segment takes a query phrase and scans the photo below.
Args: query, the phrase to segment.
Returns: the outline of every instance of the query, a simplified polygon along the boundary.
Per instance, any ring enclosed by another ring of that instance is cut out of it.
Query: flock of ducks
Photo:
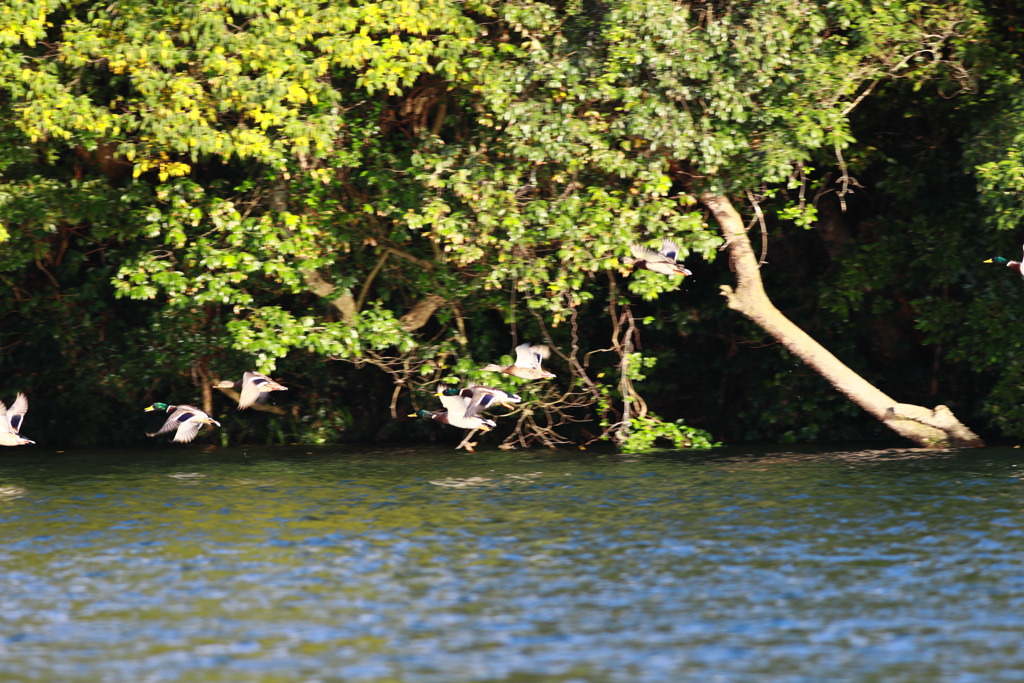
[[[522,401],[520,396],[502,389],[471,384],[463,388],[442,388],[435,394],[444,408],[432,411],[421,410],[408,416],[434,420],[470,431],[456,449],[464,447],[471,451],[474,444],[469,441],[477,431],[487,432],[497,426],[495,422],[480,415],[483,411],[499,405],[511,406]],[[541,362],[551,356],[549,346],[525,343],[515,347],[516,359],[511,365],[503,366],[490,363],[481,370],[497,372],[529,380],[550,379],[556,376],[541,367]]]
[[[189,405],[170,405],[159,401],[144,409],[148,412],[153,411],[163,411],[169,414],[163,426],[155,432],[146,434],[151,437],[174,431],[173,442],[190,443],[206,424],[221,426],[219,422],[213,419],[204,411]],[[238,410],[245,409],[269,392],[287,390],[285,386],[258,372],[246,372],[239,382],[222,381],[212,386],[219,388],[234,388],[240,392]],[[28,400],[24,393],[19,392],[13,405],[9,408],[0,400],[0,445],[11,446],[35,444],[35,442],[21,436],[19,432],[28,408]]]
[[[144,409],[146,411],[163,411],[169,414],[163,426],[155,432],[146,434],[151,437],[174,431],[173,442],[190,443],[205,425],[210,424],[220,426],[219,422],[213,419],[205,412],[193,406],[187,405],[174,405],[158,402]],[[246,409],[268,392],[287,390],[285,386],[258,372],[245,372],[242,379],[236,383],[226,379],[212,386],[216,388],[234,389],[240,392],[238,410]]]
[[[495,421],[480,416],[484,411],[499,405],[509,406],[522,401],[520,396],[502,389],[473,385],[462,388],[448,388],[436,392],[442,404],[442,409],[432,411],[422,410],[410,416],[435,420],[452,426],[472,430],[460,446],[465,445],[476,431],[487,431],[496,426]],[[190,443],[206,425],[222,426],[203,410],[191,405],[178,405],[156,402],[143,410],[147,412],[160,411],[169,414],[161,429],[146,435],[152,437],[174,431],[173,442]],[[541,362],[550,356],[550,347],[525,343],[516,347],[516,361],[509,366],[489,365],[483,369],[527,379],[548,379],[556,376],[541,367]],[[246,409],[271,392],[288,390],[285,386],[258,372],[246,372],[241,380],[234,382],[226,380],[214,384],[214,388],[233,389],[239,392],[238,410]],[[10,409],[0,400],[0,446],[16,446],[36,443],[19,433],[28,409],[28,398],[20,391]]]
[[[469,440],[477,431],[487,432],[497,426],[494,421],[481,416],[483,412],[500,405],[509,406],[522,402],[520,396],[502,389],[471,384],[462,388],[442,388],[436,394],[443,407],[434,411],[421,410],[409,416],[433,420],[470,431],[459,447],[473,448]],[[167,412],[168,416],[161,429],[146,435],[151,437],[174,431],[173,442],[190,443],[205,425],[221,425],[204,411],[189,405],[174,405],[157,402],[143,410]],[[621,264],[665,275],[692,275],[690,271],[676,261],[680,249],[672,240],[664,239],[658,252],[636,242],[629,245],[632,257],[620,257]],[[531,380],[552,379],[554,374],[542,368],[542,362],[551,356],[549,346],[525,343],[515,347],[516,361],[508,366],[489,364],[481,369]],[[271,392],[287,390],[285,386],[258,372],[246,372],[240,381],[223,380],[212,386],[222,389],[233,389],[239,392],[238,410],[246,409]],[[16,446],[36,443],[19,434],[29,405],[25,393],[19,392],[10,409],[0,400],[0,446]],[[995,257],[984,262],[1007,266],[1024,276],[1022,262]]]
[[[421,410],[408,416],[434,420],[470,431],[457,448],[465,447],[471,451],[474,444],[469,441],[477,431],[487,432],[497,426],[493,420],[481,417],[480,413],[494,406],[503,405],[508,406],[521,402],[521,397],[501,389],[471,384],[463,388],[448,388],[440,390],[435,394],[441,401],[443,408],[435,411]],[[675,242],[669,239],[662,239],[661,249],[657,251],[635,242],[629,245],[632,256],[620,257],[621,264],[638,269],[644,269],[663,275],[672,276],[677,275],[688,276],[693,273],[677,262],[679,248]],[[550,357],[551,350],[548,346],[525,343],[515,347],[516,359],[513,364],[506,366],[490,364],[481,369],[485,371],[497,372],[529,380],[555,379],[554,374],[542,368],[542,361]]]
[[[481,416],[482,412],[499,405],[511,406],[522,401],[519,395],[501,389],[471,384],[463,388],[444,388],[436,393],[443,407],[433,411],[421,410],[409,416],[434,420],[456,427],[471,430],[461,444],[471,450],[473,445],[469,440],[477,431],[488,431],[497,425],[494,421]],[[174,431],[173,442],[190,443],[205,425],[221,425],[204,411],[190,405],[175,405],[157,402],[143,410],[166,412],[168,416],[163,426],[155,432],[146,434],[150,437]],[[632,257],[621,257],[620,262],[624,265],[665,275],[692,275],[689,270],[677,263],[679,248],[672,240],[663,239],[661,249],[656,251],[638,243],[629,244]],[[531,380],[553,379],[557,376],[540,366],[551,354],[549,346],[525,343],[515,347],[516,361],[508,366],[489,364],[481,369]],[[224,380],[212,386],[222,389],[232,389],[239,392],[238,410],[246,409],[270,392],[288,390],[285,386],[258,372],[245,372],[242,379],[235,382]],[[20,431],[28,406],[28,398],[20,391],[10,409],[0,400],[0,446],[35,444],[32,440],[22,437]]]

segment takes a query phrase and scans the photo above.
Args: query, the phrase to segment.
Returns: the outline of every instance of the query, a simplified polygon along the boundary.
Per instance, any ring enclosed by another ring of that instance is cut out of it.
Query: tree
[[[559,428],[595,409],[604,416],[604,434],[624,442],[665,426],[649,415],[633,384],[653,359],[636,351],[635,296],[650,301],[678,289],[681,282],[640,271],[623,287],[619,260],[633,240],[675,239],[691,255],[712,259],[724,243],[741,279],[729,304],[760,322],[775,318],[746,256],[750,246],[729,198],[752,198],[755,214],[777,197],[779,217],[809,227],[816,214],[805,198],[814,158],[826,149],[840,166],[840,197],[852,187],[842,152],[852,141],[848,117],[886,78],[929,79],[949,92],[970,84],[961,58],[980,21],[968,5],[947,3],[693,2],[638,0],[564,5],[523,2],[360,3],[343,7],[303,0],[178,3],[76,1],[37,0],[3,17],[0,89],[4,94],[3,167],[6,194],[3,270],[43,268],[57,234],[100,242],[117,295],[140,302],[147,339],[163,340],[169,330],[190,330],[184,352],[160,356],[177,370],[205,378],[225,344],[267,370],[291,351],[376,365],[393,378],[392,412],[402,390],[435,383],[447,374],[482,380],[474,354],[508,346],[483,319],[496,310],[518,340],[520,326],[559,341],[574,379],[556,389],[526,386],[539,413],[521,413],[518,431],[555,444]],[[922,443],[973,439],[943,414],[922,413],[875,395],[868,410]],[[611,340],[605,362],[579,346],[579,316],[605,314]],[[707,225],[700,203],[718,215],[722,239]],[[933,425],[917,427],[888,415],[888,409]],[[612,364],[619,377],[613,384],[599,381]],[[681,428],[669,432],[680,444],[688,438]]]
[[[589,37],[589,17],[581,13],[578,25],[554,19],[546,5],[515,9],[524,40],[519,69],[497,68],[485,80],[495,86],[488,104],[497,121],[503,118],[502,136],[510,157],[527,158],[536,167],[556,164],[564,168],[565,197],[575,190],[584,159],[599,159],[607,170],[649,181],[647,186],[631,188],[636,195],[669,196],[667,178],[659,188],[649,180],[670,172],[680,188],[694,190],[719,222],[739,278],[739,288],[723,288],[731,307],[754,320],[852,399],[896,431],[924,445],[981,445],[981,441],[942,405],[933,411],[897,403],[870,385],[785,319],[765,296],[742,221],[728,198],[729,193],[778,193],[768,186],[800,188],[800,200],[787,205],[782,214],[808,226],[815,211],[804,201],[806,162],[822,147],[832,148],[843,170],[841,199],[851,186],[840,151],[851,141],[847,117],[882,78],[941,78],[961,89],[969,86],[969,75],[958,59],[975,21],[972,11],[963,5],[922,6],[893,3],[880,7],[853,2],[823,6],[809,2],[680,4],[647,1],[614,3],[599,24],[603,42],[589,48],[571,37],[574,29]],[[508,176],[525,185],[525,166]],[[656,233],[656,221],[644,227]]]

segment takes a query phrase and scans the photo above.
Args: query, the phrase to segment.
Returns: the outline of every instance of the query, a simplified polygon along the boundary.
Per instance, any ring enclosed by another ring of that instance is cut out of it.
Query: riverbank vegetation
[[[441,426],[404,417],[414,409],[432,407],[439,381],[499,383],[524,397],[517,411],[499,419],[498,440],[509,446],[590,444],[603,437],[630,451],[660,443],[703,448],[714,440],[809,440],[883,437],[895,431],[921,443],[980,444],[970,429],[987,437],[1023,436],[1024,353],[1013,323],[1024,318],[1021,278],[982,260],[1020,254],[1022,202],[1020,6],[1005,2],[755,1],[750,2],[414,0],[336,4],[306,0],[164,1],[18,0],[0,12],[0,387],[32,397],[32,436],[43,444],[101,444],[144,440],[143,407],[156,401],[197,404],[223,422],[212,443],[319,442],[437,438]],[[272,374],[290,388],[266,410],[242,413],[213,384],[252,369]],[[479,371],[525,341],[549,344],[555,381],[527,381]],[[657,244],[675,239],[692,277],[667,276],[623,266],[631,242]],[[769,315],[745,295],[756,278],[779,310]],[[810,336],[797,344],[777,323],[781,317]]]

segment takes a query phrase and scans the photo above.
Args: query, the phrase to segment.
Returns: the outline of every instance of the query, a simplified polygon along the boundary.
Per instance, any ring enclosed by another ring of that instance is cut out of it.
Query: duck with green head
[[[479,418],[467,418],[454,415],[443,409],[432,411],[422,409],[409,416],[433,420],[456,427],[478,431],[488,431],[497,425],[492,420]]]
[[[994,263],[998,265],[1002,265],[1010,268],[1019,274],[1024,278],[1024,270],[1022,270],[1022,261],[1012,261],[1000,256],[997,256],[984,261],[984,263]]]
[[[488,431],[497,425],[494,421],[474,415],[467,416],[467,411],[473,398],[462,396],[459,388],[445,388],[434,394],[439,397],[444,408],[440,410],[431,411],[421,410],[410,416],[431,419],[459,428],[483,431]]]
[[[467,452],[472,452],[477,443],[470,440],[479,431],[487,432],[496,427],[496,423],[492,420],[469,414],[469,409],[473,401],[472,391],[461,390],[453,387],[445,388],[439,387],[439,391],[435,394],[441,401],[445,408],[433,411],[421,410],[410,416],[434,420],[460,428],[469,430],[466,435],[456,449],[466,448]]]
[[[165,403],[157,402],[143,410],[148,411],[163,411],[170,414],[161,429],[153,433],[146,433],[150,437],[172,431],[176,432],[172,442],[188,443],[192,441],[204,425],[209,424],[221,425],[202,410],[188,405],[170,405]]]

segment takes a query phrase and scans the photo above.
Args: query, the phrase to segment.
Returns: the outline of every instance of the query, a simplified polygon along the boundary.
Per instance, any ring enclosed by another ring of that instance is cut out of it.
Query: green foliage
[[[343,114],[344,98],[333,79],[347,73],[368,96],[380,91],[398,95],[426,73],[458,78],[456,64],[478,31],[459,4],[444,1],[361,3],[351,7],[298,0],[255,2],[212,0],[183,4],[174,1],[122,0],[109,7],[84,0],[60,2],[24,2],[24,13],[3,17],[8,50],[0,69],[0,83],[10,94],[15,123],[31,141],[58,139],[80,141],[90,149],[103,139],[118,139],[120,153],[135,165],[135,177],[155,168],[160,180],[189,174],[192,165],[173,156],[181,154],[195,162],[204,156],[248,158],[283,167],[293,159],[321,157],[349,141],[350,123]],[[59,50],[39,54],[29,50],[18,53],[18,40],[33,49],[42,27],[60,27]],[[487,12],[487,6],[470,3],[464,11]],[[66,12],[63,22],[56,16],[58,8]]]
[[[330,440],[355,431],[362,416],[325,398],[328,386],[341,387],[351,406],[388,405],[395,394],[453,376],[507,386],[538,406],[549,388],[477,370],[509,350],[508,328],[564,349],[578,343],[587,371],[556,358],[560,390],[589,392],[589,378],[621,372],[664,397],[660,413],[678,415],[682,386],[718,383],[695,375],[753,373],[763,391],[735,410],[749,426],[732,434],[815,439],[848,414],[823,407],[819,386],[793,410],[774,398],[796,390],[775,369],[749,368],[704,350],[685,381],[669,363],[686,338],[735,339],[715,289],[730,277],[715,257],[724,244],[697,203],[702,192],[758,193],[770,225],[807,229],[821,217],[812,195],[823,173],[870,173],[889,156],[863,142],[850,113],[894,78],[907,83],[903,103],[919,101],[922,83],[948,98],[972,82],[968,70],[984,57],[987,77],[1006,91],[1017,77],[987,14],[969,3],[787,0],[719,3],[619,0],[601,5],[437,0],[331,3],[296,0],[143,1],[25,0],[0,9],[0,274],[8,288],[0,312],[2,345],[26,354],[0,358],[16,382],[57,384],[70,374],[117,401],[169,387],[194,394],[206,374],[234,375],[249,367],[294,372],[313,395],[291,418],[275,417],[270,437]],[[987,372],[995,361],[1012,367],[1010,346],[986,355],[949,331],[953,314],[969,314],[935,289],[957,283],[967,252],[961,238],[915,258],[909,247],[926,242],[927,222],[900,217],[886,224],[883,239],[858,244],[843,266],[815,285],[775,280],[797,307],[812,297],[833,321],[806,320],[831,331],[866,309],[883,316],[899,296],[926,312],[919,329]],[[995,84],[985,94],[972,160],[945,163],[976,168],[984,199],[1001,228],[1019,221],[1016,100],[998,100]],[[633,240],[653,245],[666,236],[678,242],[695,278],[629,272],[619,263]],[[642,332],[658,349],[599,353],[630,300],[651,320]],[[707,444],[702,432],[651,417],[631,424],[628,449],[647,449],[658,438]],[[932,186],[901,159],[876,185],[891,196]],[[327,360],[374,364],[389,385],[366,385]],[[621,401],[609,384],[594,386],[589,418]],[[918,288],[893,294],[893,280],[908,264]],[[32,360],[29,347],[51,360]]]
[[[626,377],[635,382],[641,382],[647,378],[642,372],[645,369],[654,367],[657,363],[658,358],[650,357],[646,357],[641,353],[635,352],[623,356],[622,365],[626,368],[625,373]]]
[[[711,434],[706,431],[689,427],[684,424],[682,419],[673,423],[663,421],[653,414],[640,418],[631,419],[627,437],[621,446],[622,452],[633,453],[639,453],[651,451],[659,439],[666,440],[672,443],[675,449],[687,449],[704,450],[720,446],[722,444],[713,442]]]

